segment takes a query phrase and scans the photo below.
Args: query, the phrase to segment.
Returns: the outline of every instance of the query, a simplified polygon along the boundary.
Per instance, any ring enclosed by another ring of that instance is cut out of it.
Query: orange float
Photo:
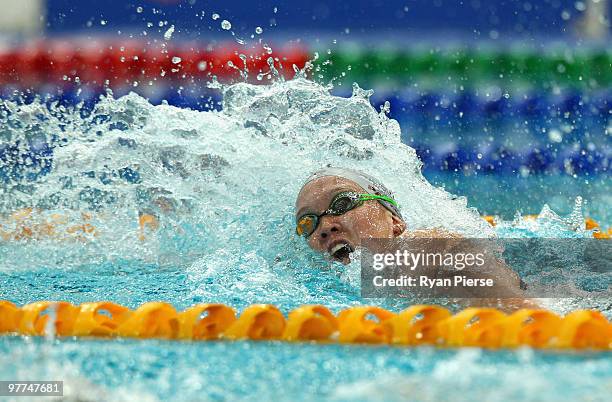
[[[329,309],[321,305],[305,305],[297,308],[289,313],[287,324],[283,334],[283,339],[290,341],[322,341],[329,340],[333,333],[338,330],[338,323],[336,318]]]
[[[588,216],[585,220],[585,229],[588,230],[592,230],[600,227],[598,223],[593,219],[589,217]]]
[[[143,241],[146,239],[146,235],[148,231],[156,231],[159,227],[159,222],[155,216],[148,214],[141,214],[139,217],[139,240]]]
[[[19,325],[19,333],[26,335],[45,335],[54,334],[60,336],[68,336],[72,334],[73,325],[80,309],[67,302],[61,301],[56,302],[50,301],[40,301],[25,305],[21,309],[23,313]]]
[[[441,336],[438,327],[438,323],[450,317],[451,313],[445,308],[433,305],[416,305],[408,308],[383,323],[387,326],[392,335],[391,339],[391,343],[395,344],[410,345],[433,344],[437,344]]]
[[[76,306],[64,301],[41,301],[28,304],[20,308],[8,301],[0,301],[0,333],[17,333],[25,335],[38,335],[151,338],[201,340],[218,339],[237,339],[365,343],[390,343],[400,345],[417,345],[426,344],[444,346],[492,348],[526,346],[537,348],[612,349],[612,325],[603,314],[595,310],[577,310],[561,318],[552,312],[541,309],[523,309],[507,315],[493,308],[468,308],[454,315],[443,307],[432,305],[414,305],[396,314],[376,306],[358,306],[341,311],[337,317],[327,308],[321,305],[305,305],[292,310],[287,321],[276,306],[264,304],[258,304],[247,307],[237,320],[234,309],[222,304],[198,304],[178,313],[171,304],[160,302],[149,302],[132,311],[126,307],[110,302],[90,302]]]
[[[561,348],[582,348],[605,349],[612,348],[612,325],[600,312],[591,310],[580,310],[569,313],[565,316],[561,323],[556,341],[553,346]]]
[[[547,310],[531,309],[522,309],[503,319],[503,334],[501,346],[506,347],[528,346],[540,348],[547,347],[557,334],[561,324],[562,319],[557,315]]]
[[[80,310],[75,321],[72,335],[77,336],[111,336],[115,335],[120,325],[128,319],[131,313],[129,309],[111,302],[93,302],[89,303],[84,303],[80,305]]]
[[[503,332],[503,327],[500,322],[507,316],[505,314],[493,308],[468,308],[438,323],[438,328],[444,340],[444,344],[448,346],[464,346],[487,347],[495,348],[500,346]]]
[[[179,325],[178,314],[172,305],[164,302],[149,302],[142,305],[129,316],[117,329],[117,334],[122,337],[145,338],[154,338],[173,339],[177,337],[179,330]]]
[[[218,339],[222,333],[232,325],[236,320],[235,310],[222,304],[198,304],[187,309],[179,314],[178,318],[180,327],[179,334],[179,339],[203,340]]]
[[[383,324],[385,321],[390,319],[396,315],[380,307],[368,306],[354,307],[341,311],[338,317],[339,323],[339,341],[343,343],[388,343],[391,338],[390,328]]]
[[[278,308],[272,305],[264,304],[256,304],[248,307],[244,310],[237,321],[233,323],[223,335],[224,338],[231,339],[241,339],[264,340],[279,339],[282,335],[286,325],[284,317]]]
[[[494,216],[490,215],[486,215],[481,217],[492,226],[496,226],[496,221]]]
[[[23,312],[14,304],[8,301],[0,301],[0,333],[14,332],[18,330],[20,320]]]

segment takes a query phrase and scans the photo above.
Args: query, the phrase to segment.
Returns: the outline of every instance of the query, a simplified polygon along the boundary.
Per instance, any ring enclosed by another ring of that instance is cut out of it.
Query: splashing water
[[[7,140],[25,145],[35,141],[55,143],[52,172],[31,183],[13,174],[3,188],[2,212],[7,213],[23,207],[38,207],[50,212],[73,211],[94,213],[101,242],[110,250],[121,248],[122,236],[130,236],[134,228],[117,225],[117,219],[132,219],[140,212],[159,215],[165,230],[189,223],[192,229],[207,234],[198,239],[206,249],[231,249],[228,244],[234,242],[242,252],[268,250],[274,253],[295,240],[291,234],[295,196],[306,177],[313,171],[327,164],[358,168],[378,176],[396,192],[400,205],[412,205],[402,210],[412,228],[443,227],[471,236],[491,235],[492,231],[478,216],[475,210],[466,209],[466,199],[455,197],[427,183],[420,173],[420,164],[413,149],[400,143],[400,131],[396,122],[376,113],[365,96],[359,92],[349,99],[331,96],[322,86],[300,79],[265,87],[240,83],[224,89],[223,112],[197,112],[164,105],[154,106],[134,93],[119,99],[104,98],[86,118],[79,111],[58,107],[50,112],[38,102],[21,107],[6,102],[8,129],[3,134]],[[283,239],[277,251],[265,246],[272,238]],[[259,228],[258,235],[254,236],[253,227]],[[246,240],[252,245],[244,249]]]
[[[421,164],[413,149],[401,143],[398,123],[369,105],[371,93],[356,86],[352,98],[332,97],[326,88],[301,78],[264,87],[242,83],[223,88],[223,111],[200,112],[163,105],[154,106],[137,95],[103,99],[92,109],[5,102],[0,105],[0,134],[4,155],[0,160],[0,222],[18,210],[31,228],[54,228],[36,241],[3,241],[0,236],[0,297],[21,304],[40,299],[66,300],[75,303],[107,299],[133,308],[148,300],[167,300],[180,309],[199,302],[224,302],[239,309],[256,302],[275,303],[285,312],[301,304],[326,304],[334,310],[366,302],[398,310],[402,306],[394,302],[363,300],[359,295],[359,263],[344,267],[316,255],[294,233],[293,205],[299,188],[311,172],[327,164],[360,169],[378,177],[393,190],[411,229],[440,227],[469,236],[532,237],[536,236],[583,237],[579,201],[572,216],[564,220],[545,206],[538,220],[500,223],[495,231],[459,198],[429,184],[420,173]],[[0,341],[0,375],[18,379],[64,378],[67,397],[79,399],[126,400],[167,400],[179,394],[191,399],[305,399],[305,395],[336,400],[366,400],[409,395],[416,400],[438,400],[460,388],[496,400],[546,394],[543,400],[558,400],[560,396],[590,394],[594,401],[608,393],[596,373],[609,372],[609,359],[585,356],[561,357],[531,352],[524,353],[352,347],[341,346],[234,343],[212,343],[110,342],[47,339],[24,342],[17,337]],[[137,220],[142,213],[157,216],[159,228],[140,228]],[[593,372],[561,387],[554,379],[568,377],[577,370]],[[422,387],[434,377],[437,387]],[[566,311],[576,306],[569,304],[556,307]],[[28,156],[35,149],[37,161]]]
[[[166,41],[170,41],[172,39],[172,35],[174,34],[175,29],[174,25],[171,25],[170,28],[167,29],[163,36]]]
[[[232,26],[229,20],[224,20],[221,22],[221,26],[223,30],[230,30]]]
[[[53,223],[54,236],[44,236],[38,241],[0,242],[0,270],[16,272],[37,269],[78,268],[83,274],[128,265],[132,274],[144,270],[167,282],[167,273],[173,270],[187,279],[168,283],[168,298],[182,307],[199,300],[217,300],[239,306],[254,302],[277,302],[290,306],[302,303],[326,303],[336,308],[359,302],[359,263],[340,268],[315,254],[294,233],[294,202],[301,185],[311,172],[327,165],[361,169],[379,178],[394,191],[410,229],[439,227],[471,237],[494,237],[495,232],[462,197],[457,197],[429,184],[420,173],[421,164],[412,148],[401,143],[399,123],[387,117],[384,109],[378,114],[368,101],[372,93],[355,86],[352,98],[330,96],[328,89],[302,78],[262,87],[241,83],[223,88],[223,111],[200,112],[163,105],[155,106],[133,93],[116,100],[109,96],[98,102],[90,113],[82,108],[68,109],[57,105],[49,108],[39,102],[19,106],[10,102],[4,102],[2,138],[17,146],[16,155],[26,155],[25,146],[53,144],[54,149],[46,164],[30,162],[28,167],[7,171],[13,161],[5,161],[0,213],[6,215],[25,208],[36,208],[27,218],[32,226]],[[536,224],[547,222],[547,227],[524,229],[499,225],[498,235],[504,237],[546,234],[581,236],[582,231],[572,232],[567,222],[547,211]],[[132,306],[152,298],[148,292],[124,294],[99,284],[89,294],[74,294],[75,299],[100,298],[100,294]],[[138,217],[143,214],[157,216],[159,229],[139,228]],[[582,220],[579,208],[572,220]]]

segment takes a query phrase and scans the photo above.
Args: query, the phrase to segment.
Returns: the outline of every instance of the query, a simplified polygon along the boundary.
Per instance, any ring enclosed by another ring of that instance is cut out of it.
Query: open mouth
[[[351,262],[349,257],[352,252],[354,252],[354,248],[348,243],[341,242],[337,244],[330,248],[329,252],[332,258],[332,259],[345,263]]]

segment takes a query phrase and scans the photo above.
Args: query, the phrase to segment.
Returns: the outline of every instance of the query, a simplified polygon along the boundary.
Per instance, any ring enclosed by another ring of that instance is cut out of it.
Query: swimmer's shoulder
[[[431,229],[420,229],[412,231],[406,231],[404,235],[407,238],[441,238],[456,239],[460,239],[463,237],[456,233],[447,231],[443,229],[437,228]]]

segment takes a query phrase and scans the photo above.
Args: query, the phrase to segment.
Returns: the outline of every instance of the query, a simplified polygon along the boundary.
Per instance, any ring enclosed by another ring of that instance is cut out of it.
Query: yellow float
[[[39,301],[19,307],[9,301],[0,301],[0,334],[39,336],[115,337],[177,339],[199,341],[220,339],[239,340],[269,340],[379,344],[449,347],[513,348],[524,346],[535,348],[564,349],[587,349],[612,350],[612,325],[601,312],[593,310],[577,310],[562,317],[550,311],[541,309],[522,309],[508,315],[494,308],[468,308],[454,314],[439,305],[414,305],[396,314],[377,306],[359,306],[348,308],[335,315],[326,307],[321,305],[301,306],[289,312],[288,320],[276,306],[268,304],[255,304],[244,309],[238,319],[233,308],[218,303],[198,304],[179,312],[168,302],[147,302],[135,310],[110,302],[89,302],[76,306],[64,301]]]
[[[388,343],[392,336],[389,327],[383,324],[384,322],[394,317],[393,313],[379,307],[367,306],[354,307],[341,311],[338,317],[339,323],[339,341],[342,343]]]
[[[224,332],[223,337],[229,339],[242,339],[265,340],[279,339],[282,335],[286,324],[284,317],[278,308],[272,305],[264,304],[256,304],[248,307],[244,310],[237,321],[235,322]]]
[[[562,321],[561,317],[547,310],[535,309],[522,309],[512,314],[503,321],[503,335],[501,343],[503,347],[515,347],[523,345],[538,348],[548,347],[557,335]]]
[[[392,335],[391,343],[396,344],[408,345],[437,344],[441,337],[441,335],[438,324],[451,316],[451,312],[441,306],[425,305],[415,305],[404,310],[397,315],[385,321],[385,325],[389,328],[389,331]]]
[[[77,336],[111,336],[115,335],[120,325],[128,319],[132,312],[128,308],[109,302],[93,302],[91,303],[84,303],[80,305],[80,310],[75,321],[72,335]]]
[[[0,240],[9,241],[22,241],[48,239],[87,241],[100,235],[100,230],[91,223],[93,216],[89,213],[81,213],[76,223],[70,221],[69,216],[57,213],[49,214],[41,210],[30,208],[24,208],[5,216],[0,216]],[[143,241],[159,229],[160,222],[157,216],[139,212],[137,221],[138,225],[137,238]],[[612,227],[605,230],[601,228],[600,224],[588,216],[585,220],[585,229],[593,231],[593,238],[608,239],[612,238]],[[497,217],[490,215],[484,215],[481,217],[492,226],[497,226]],[[528,221],[537,219],[537,215],[526,215],[522,218]]]
[[[236,320],[235,310],[222,304],[199,304],[189,308],[182,312],[178,316],[180,327],[179,338],[193,340],[207,340],[219,338]]]
[[[289,341],[324,341],[329,340],[332,335],[337,331],[338,327],[337,319],[330,310],[323,306],[319,305],[305,305],[291,311],[288,316],[288,321],[283,334],[283,339]]]
[[[129,316],[117,329],[117,336],[136,338],[155,338],[176,339],[179,332],[179,323],[178,314],[172,305],[162,302],[150,302],[142,305]]]

